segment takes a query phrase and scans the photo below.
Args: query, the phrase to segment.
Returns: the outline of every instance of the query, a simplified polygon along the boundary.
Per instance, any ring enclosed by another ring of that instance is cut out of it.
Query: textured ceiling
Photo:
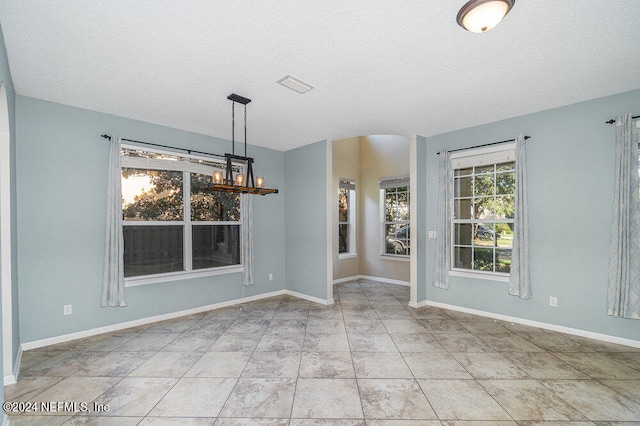
[[[427,136],[640,88],[640,2],[636,0],[517,0],[513,10],[497,28],[483,35],[463,31],[454,20],[465,0],[350,0],[256,0],[234,1],[202,0],[0,0],[0,18],[16,92],[22,95],[229,139],[231,131],[229,94],[233,92],[254,100],[248,106],[248,142],[285,151],[320,140],[372,134],[422,135]],[[287,73],[315,87],[303,96],[275,83]]]

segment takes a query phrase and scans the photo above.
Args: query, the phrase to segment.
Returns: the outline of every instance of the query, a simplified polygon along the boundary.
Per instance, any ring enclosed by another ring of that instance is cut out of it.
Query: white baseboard
[[[324,305],[330,305],[334,303],[333,299],[326,300],[296,292],[290,290],[286,290],[285,289],[284,294],[299,298],[305,300]]]
[[[18,374],[21,361],[22,353],[23,352],[22,345],[19,345],[18,352],[13,367],[13,374],[6,376],[4,376],[3,381],[3,385],[5,386],[17,383]]]
[[[363,279],[380,282],[405,286],[410,286],[410,281],[404,281],[386,278],[372,276],[364,275],[356,275],[358,276],[349,277],[336,280],[332,281],[334,285],[339,284],[344,282],[355,281],[359,279]]]
[[[353,277],[349,277],[333,280],[333,283],[334,285],[346,282],[356,281],[359,277],[360,276],[351,276]]]
[[[427,306],[427,301],[422,301],[420,302],[410,302],[409,305],[410,307],[418,309],[419,308],[421,308]]]
[[[4,376],[3,381],[3,385],[6,386],[11,385],[17,383],[17,381],[15,375],[11,374],[13,375]]]
[[[558,325],[540,322],[526,319],[499,314],[462,307],[427,300],[419,303],[418,306],[430,306],[462,312],[500,320],[544,329],[606,342],[628,346],[636,348],[640,348],[640,341],[577,329]]]
[[[23,343],[20,350],[28,350],[42,347],[111,332],[171,319],[207,311],[268,298],[287,294],[286,290],[279,290],[273,292],[237,299],[180,311],[149,317],[82,331],[44,339]]]
[[[369,280],[399,285],[406,286],[410,286],[410,282],[409,281],[405,281],[386,278],[372,276],[364,275],[360,275],[359,278]]]

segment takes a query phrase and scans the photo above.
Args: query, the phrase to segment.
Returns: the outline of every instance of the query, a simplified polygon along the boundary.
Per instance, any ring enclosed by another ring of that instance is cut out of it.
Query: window
[[[410,254],[410,204],[409,177],[403,177],[401,178],[388,178],[380,180],[380,188],[383,219],[382,227],[383,255],[403,256],[407,258]]]
[[[515,176],[515,154],[512,143],[506,146],[486,148],[479,152],[475,150],[451,157],[454,171],[453,194],[452,253],[452,269],[472,271],[482,273],[494,273],[506,275],[510,272],[513,239]]]
[[[209,185],[214,170],[226,166],[199,157],[144,151],[131,147],[121,149],[122,161],[122,204],[124,247],[124,274],[126,278],[162,274],[211,270],[215,268],[241,265],[240,204],[238,195],[214,192],[198,189]]]
[[[338,254],[343,256],[356,254],[356,208],[355,181],[341,178],[339,181],[338,206]]]

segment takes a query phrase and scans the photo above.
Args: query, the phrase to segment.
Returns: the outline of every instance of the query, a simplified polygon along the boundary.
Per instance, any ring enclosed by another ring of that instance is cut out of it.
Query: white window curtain
[[[638,130],[632,118],[632,114],[624,114],[616,120],[616,156],[612,227],[608,279],[608,315],[623,318],[640,319],[640,214],[638,165],[638,145],[639,141]]]
[[[451,248],[452,194],[453,172],[451,165],[451,154],[445,150],[439,151],[439,184],[437,210],[436,239],[436,245],[435,260],[433,278],[433,286],[438,288],[445,289],[449,289],[449,281],[448,274],[450,269],[451,259]]]
[[[124,272],[124,247],[122,226],[121,185],[121,145],[120,136],[113,134],[110,141],[108,171],[105,245],[103,278],[101,302],[102,307],[123,307],[127,306],[125,299]]]
[[[253,247],[254,243],[253,222],[253,199],[254,195],[245,194],[241,194],[241,212],[242,234],[242,248],[244,268],[244,285],[250,285],[254,284],[254,254]]]
[[[529,268],[528,231],[528,204],[526,170],[526,149],[524,135],[518,135],[515,140],[516,167],[515,188],[515,206],[514,229],[512,247],[512,260],[509,281],[509,294],[520,297],[522,299],[530,299],[532,295]]]

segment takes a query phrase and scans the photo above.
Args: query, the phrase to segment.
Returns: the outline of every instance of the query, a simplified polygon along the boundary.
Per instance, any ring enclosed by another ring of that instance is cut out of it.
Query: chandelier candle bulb
[[[222,182],[222,172],[220,171],[214,171],[213,176],[213,182],[216,184],[221,184]]]
[[[235,184],[238,186],[244,186],[245,182],[244,179],[244,175],[242,174],[237,174],[235,180]]]
[[[256,180],[256,187],[258,188],[262,188],[264,184],[264,177],[257,177]]]

